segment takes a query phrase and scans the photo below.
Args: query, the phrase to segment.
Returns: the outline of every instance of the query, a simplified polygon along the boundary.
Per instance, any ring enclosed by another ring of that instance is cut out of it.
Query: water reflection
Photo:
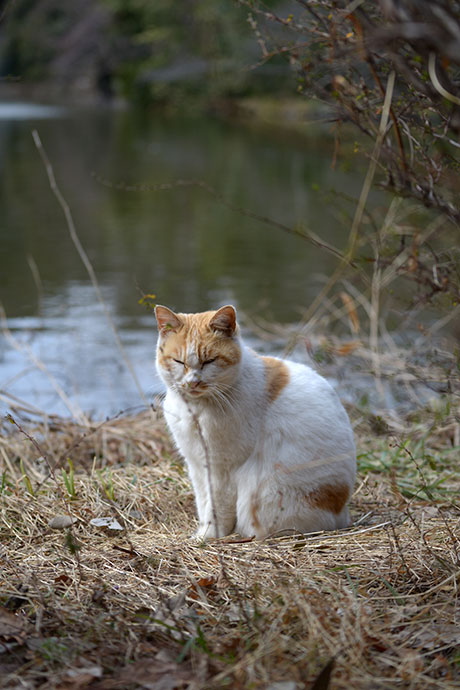
[[[143,113],[102,111],[61,111],[59,119],[42,120],[2,119],[0,123],[0,297],[12,329],[49,368],[80,408],[106,414],[139,403],[139,397],[116,349],[112,335],[70,237],[64,215],[51,192],[43,166],[30,133],[36,126],[52,164],[60,187],[72,211],[79,236],[89,256],[129,354],[147,393],[158,390],[152,367],[154,341],[153,320],[138,303],[141,292],[156,293],[158,301],[177,309],[195,311],[232,301],[243,311],[286,322],[294,320],[316,293],[319,277],[330,272],[337,260],[298,239],[227,208],[199,187],[131,192],[116,187],[118,182],[156,184],[182,179],[205,181],[232,203],[291,226],[303,222],[331,243],[342,246],[344,231],[333,204],[326,205],[321,192],[333,187],[352,194],[361,177],[331,169],[331,142],[319,131],[309,139],[275,137],[272,132],[244,129],[212,120],[171,120]],[[64,411],[43,374],[29,368],[30,362],[2,341],[0,353],[0,387],[50,411]],[[104,186],[97,178],[113,181],[114,186]],[[35,264],[39,276],[29,269]]]
[[[64,114],[65,110],[64,108],[55,106],[48,106],[39,104],[16,102],[5,102],[0,104],[0,120],[32,120],[56,118],[60,117]]]
[[[0,369],[2,376],[0,391],[14,396],[19,402],[33,405],[45,411],[75,416],[82,412],[96,415],[112,414],[131,408],[137,408],[143,403],[135,383],[124,362],[100,304],[94,302],[94,292],[90,286],[70,282],[62,295],[45,300],[44,309],[47,317],[22,317],[9,319],[8,325],[15,342],[7,338],[0,339]],[[117,330],[122,334],[123,345],[147,398],[151,402],[160,388],[154,369],[154,333],[151,317],[144,316],[134,329],[129,321],[115,315]],[[8,395],[0,403],[7,411]],[[106,288],[104,296],[110,305],[110,293]]]

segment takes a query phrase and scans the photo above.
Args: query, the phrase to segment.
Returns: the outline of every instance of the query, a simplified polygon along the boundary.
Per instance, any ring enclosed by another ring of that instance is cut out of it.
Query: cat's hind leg
[[[236,531],[243,536],[255,536],[259,539],[282,532],[289,531],[305,533],[344,528],[349,525],[349,514],[347,505],[342,505],[339,510],[330,509],[325,505],[321,507],[314,505],[309,493],[296,486],[284,486],[260,477],[256,479],[250,473],[238,484],[237,515]]]

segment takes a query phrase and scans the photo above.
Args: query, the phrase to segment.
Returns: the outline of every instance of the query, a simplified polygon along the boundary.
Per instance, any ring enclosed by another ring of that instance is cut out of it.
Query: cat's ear
[[[212,330],[220,332],[230,337],[234,334],[237,326],[236,321],[236,312],[234,307],[228,304],[227,306],[221,307],[214,315],[211,320],[209,325]]]
[[[168,308],[160,305],[155,306],[155,313],[160,333],[164,335],[171,331],[176,332],[180,329],[183,323],[179,316],[172,311]]]

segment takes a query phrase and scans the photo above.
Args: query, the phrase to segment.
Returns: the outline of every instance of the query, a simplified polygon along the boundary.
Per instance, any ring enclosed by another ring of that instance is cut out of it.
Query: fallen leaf
[[[236,651],[241,648],[244,648],[245,643],[239,635],[235,635],[235,636],[225,639],[222,641],[217,643],[216,651],[220,654],[235,654]],[[269,688],[266,689],[269,690]]]
[[[405,631],[404,638],[413,644],[426,650],[432,650],[438,647],[442,647],[449,646],[456,647],[460,645],[460,629],[457,625],[447,624],[435,624],[433,623],[418,631],[414,635],[411,631],[409,634]]]
[[[28,587],[24,585],[19,584],[17,588],[17,594],[10,596],[4,603],[5,608],[11,611],[15,611],[18,609],[23,607],[29,600],[21,594],[26,594],[28,591]]]
[[[122,671],[120,675],[120,680],[131,683],[135,683],[148,690],[176,690],[180,688],[189,687],[194,677],[194,673],[183,664],[179,665],[173,660],[166,660],[161,652],[153,658],[147,658],[141,659]]]
[[[93,591],[92,598],[92,602],[98,604],[104,608],[106,608],[105,598],[106,592],[104,588],[98,588]]]
[[[90,524],[94,526],[99,527],[105,528],[111,530],[124,530],[123,526],[119,523],[117,519],[113,517],[102,517],[100,518],[95,518],[90,521]]]
[[[89,676],[95,678],[100,678],[103,674],[103,670],[101,666],[95,665],[80,668],[70,669],[67,671],[67,675],[72,678],[77,678],[81,675]]]
[[[214,576],[208,576],[199,579],[191,585],[187,593],[191,598],[196,600],[199,599],[198,588],[203,589],[208,589],[212,588],[215,584],[218,579]]]
[[[388,649],[388,645],[383,642],[378,638],[368,635],[366,635],[366,643],[372,647],[375,650],[379,652],[383,652],[387,650]]]
[[[0,607],[0,652],[7,651],[12,643],[22,644],[27,636],[26,629],[27,622],[25,618],[8,610],[3,607]]]
[[[72,580],[71,577],[64,573],[56,577],[55,577],[54,581],[55,585],[55,590],[58,591],[66,591],[71,584],[72,584]]]
[[[361,341],[353,341],[344,344],[335,348],[334,347],[334,351],[337,355],[342,356],[346,356],[361,346]]]
[[[84,667],[69,669],[67,673],[68,680],[63,682],[59,686],[59,690],[83,690],[90,687],[94,687],[94,683],[95,679],[100,679],[103,675],[103,671],[102,667],[95,665],[89,665]]]
[[[64,529],[68,527],[77,522],[77,518],[67,515],[57,515],[48,522],[48,526],[52,529]]]
[[[196,585],[203,588],[209,587],[216,583],[216,577],[214,576],[206,576],[208,577],[204,577],[197,580]]]
[[[358,333],[360,329],[360,326],[355,304],[353,298],[345,292],[341,292],[340,296],[347,312],[350,322],[351,329],[354,333]]]

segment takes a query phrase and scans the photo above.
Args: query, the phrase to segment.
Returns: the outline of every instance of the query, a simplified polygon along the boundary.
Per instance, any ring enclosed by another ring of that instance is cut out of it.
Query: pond
[[[234,124],[209,118],[169,118],[159,114],[129,110],[52,108],[20,103],[0,103],[0,298],[10,332],[0,335],[0,410],[3,415],[14,398],[51,413],[69,414],[81,409],[100,417],[140,406],[143,402],[72,238],[62,209],[51,190],[45,167],[31,134],[37,130],[73,218],[78,236],[95,272],[105,304],[148,401],[161,389],[154,371],[155,328],[153,315],[139,301],[143,294],[156,294],[156,301],[179,311],[200,311],[231,302],[244,314],[288,324],[299,318],[337,263],[336,257],[262,220],[269,218],[289,227],[307,227],[340,249],[346,244],[347,229],[331,188],[347,195],[359,195],[363,173],[332,167],[333,141],[326,128],[305,124],[305,134]],[[173,184],[170,188],[156,189],[155,185]],[[182,180],[196,184],[174,184]]]

